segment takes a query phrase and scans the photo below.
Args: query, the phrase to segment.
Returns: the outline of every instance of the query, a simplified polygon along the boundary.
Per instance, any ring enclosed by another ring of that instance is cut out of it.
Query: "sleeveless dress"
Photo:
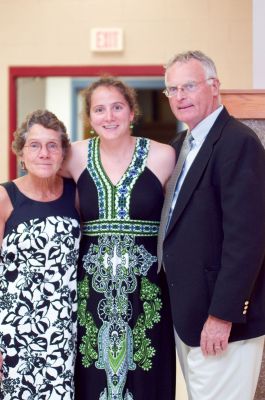
[[[149,149],[149,139],[137,138],[133,158],[127,170],[117,185],[113,185],[104,171],[100,160],[99,149],[99,138],[88,140],[88,164],[77,182],[83,228],[80,250],[80,264],[78,268],[78,350],[76,366],[76,399],[84,400],[175,400],[175,348],[168,292],[164,272],[157,274],[157,261],[156,252],[158,228],[163,201],[163,191],[160,181],[145,165]]]
[[[6,400],[67,400],[74,399],[74,382],[73,377],[76,352],[76,339],[77,299],[76,278],[80,231],[79,215],[75,209],[75,183],[71,180],[65,178],[63,193],[58,200],[47,202],[41,202],[30,199],[20,192],[14,182],[8,182],[3,185],[7,191],[14,208],[6,224],[1,250],[0,267],[0,350],[3,354],[4,361],[3,366],[4,378],[1,385],[0,398]]]

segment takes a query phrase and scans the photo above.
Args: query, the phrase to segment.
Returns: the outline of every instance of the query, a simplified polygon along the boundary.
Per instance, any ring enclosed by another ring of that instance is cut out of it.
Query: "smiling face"
[[[24,163],[29,175],[33,175],[39,178],[50,178],[56,175],[56,174],[60,168],[63,161],[63,153],[61,139],[61,133],[50,129],[45,128],[41,125],[35,123],[29,130],[27,135],[25,144],[22,150],[22,154],[20,158]]]
[[[191,93],[179,90],[176,96],[169,98],[170,108],[178,120],[187,124],[190,130],[192,129],[205,118],[218,108],[219,104],[219,83],[218,79],[213,79],[205,81],[208,77],[201,63],[194,59],[192,59],[187,62],[182,63],[178,62],[175,63],[167,69],[165,78],[166,78],[166,87],[172,87],[184,85],[188,82],[199,82],[195,91]]]
[[[131,110],[124,96],[115,87],[99,86],[93,92],[91,97],[90,118],[90,123],[93,128],[100,137],[106,139],[115,139],[125,135],[130,135],[130,124],[133,120],[135,114]]]

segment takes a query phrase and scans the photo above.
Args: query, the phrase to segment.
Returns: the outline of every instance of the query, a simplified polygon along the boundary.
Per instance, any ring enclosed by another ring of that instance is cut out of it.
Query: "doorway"
[[[139,121],[134,129],[134,135],[147,137],[165,143],[169,142],[176,136],[176,120],[170,110],[167,99],[162,92],[164,85],[162,66],[101,66],[99,67],[11,67],[9,71],[10,84],[9,89],[9,135],[10,149],[14,131],[20,125],[26,114],[38,108],[46,108],[55,113],[59,118],[63,120],[71,134],[71,140],[80,140],[87,136],[81,116],[82,101],[80,97],[80,91],[100,76],[106,73],[117,77],[136,89],[141,115]],[[9,176],[12,180],[18,175],[16,158],[10,150]]]

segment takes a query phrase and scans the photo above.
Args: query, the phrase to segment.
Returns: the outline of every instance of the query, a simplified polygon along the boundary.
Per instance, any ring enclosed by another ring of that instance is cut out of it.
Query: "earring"
[[[134,126],[133,123],[130,123],[130,129],[133,129]]]
[[[92,128],[90,131],[91,136],[92,135],[96,134],[95,133],[95,132]]]
[[[20,163],[20,167],[22,171],[26,171],[26,169],[25,162],[21,160]]]

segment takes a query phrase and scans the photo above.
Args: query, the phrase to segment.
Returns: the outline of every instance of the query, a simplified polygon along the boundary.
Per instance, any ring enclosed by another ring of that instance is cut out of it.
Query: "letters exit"
[[[123,33],[122,29],[118,28],[93,28],[91,31],[91,50],[94,51],[100,52],[117,51],[122,51],[123,49]]]

